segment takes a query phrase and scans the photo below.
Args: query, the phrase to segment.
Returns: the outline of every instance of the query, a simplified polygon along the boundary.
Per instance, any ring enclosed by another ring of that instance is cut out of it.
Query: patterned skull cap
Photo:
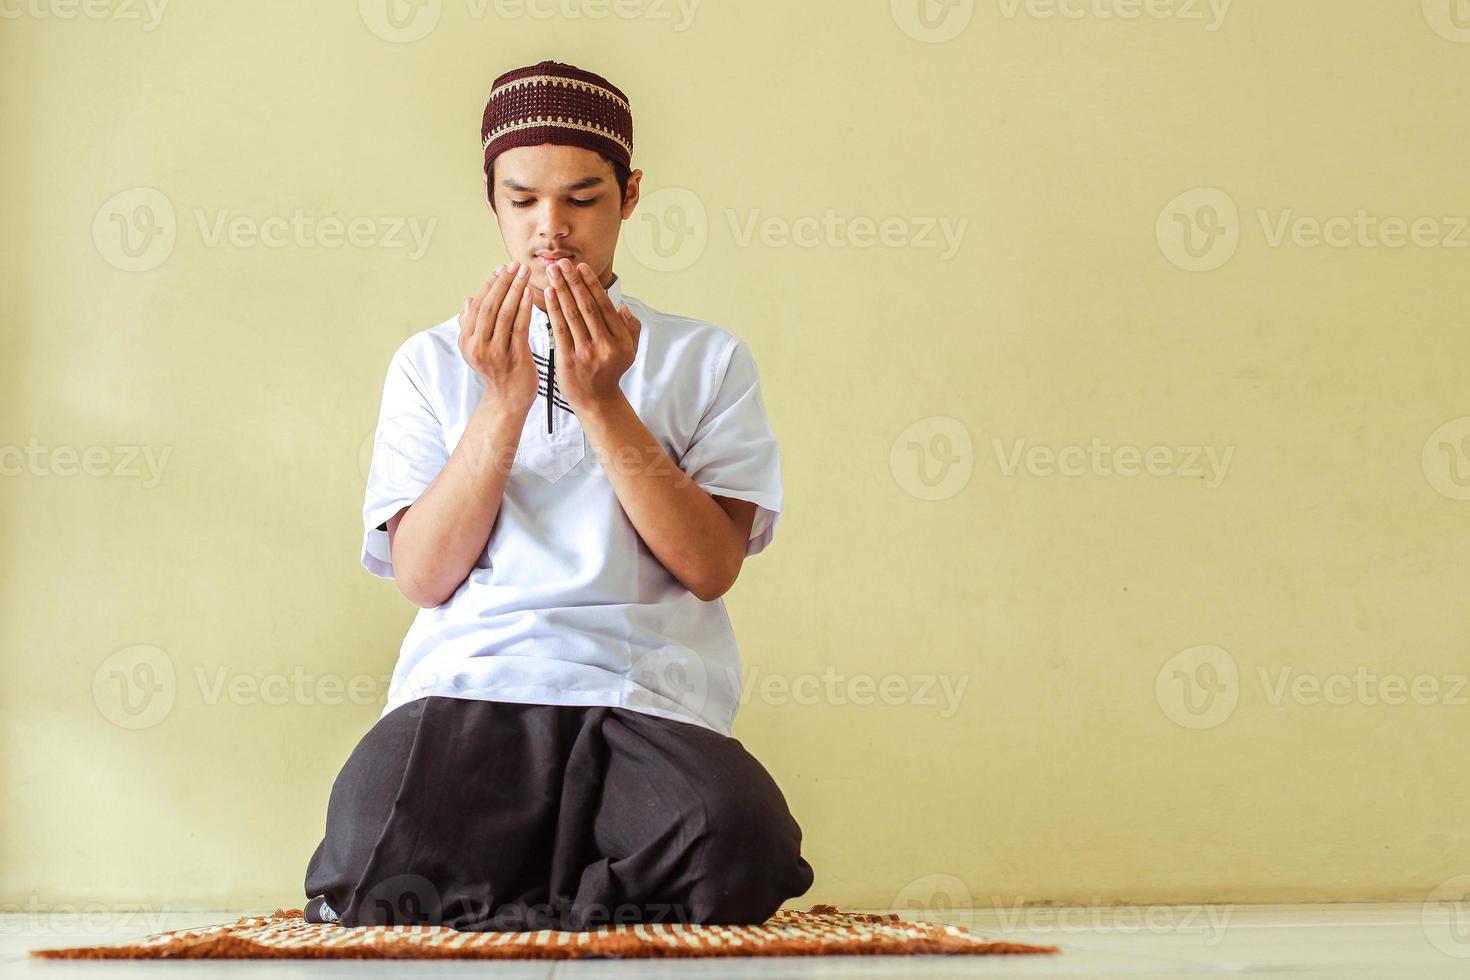
[[[552,143],[580,146],[602,154],[630,168],[633,138],[631,108],[624,93],[598,74],[552,60],[544,62],[510,71],[495,79],[482,116],[481,138],[486,171],[494,157],[508,148]]]

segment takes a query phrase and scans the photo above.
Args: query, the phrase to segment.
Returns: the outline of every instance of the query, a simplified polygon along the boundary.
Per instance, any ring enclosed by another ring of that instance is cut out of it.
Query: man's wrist
[[[494,399],[482,397],[474,411],[474,415],[479,417],[481,423],[496,431],[512,431],[518,434],[523,428],[533,403],[520,407],[511,406]]]
[[[587,422],[600,422],[617,417],[618,415],[631,409],[631,404],[620,388],[614,395],[593,401],[583,406],[579,415],[585,426]]]
[[[508,479],[519,444],[528,410],[522,412],[483,398],[476,406],[455,451],[463,456],[471,471],[478,477],[483,477],[493,469]]]

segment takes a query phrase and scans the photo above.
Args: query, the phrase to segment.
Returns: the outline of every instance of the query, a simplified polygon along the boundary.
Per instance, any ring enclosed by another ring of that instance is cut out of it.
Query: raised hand
[[[574,266],[568,258],[547,265],[547,274],[551,284],[545,290],[545,306],[555,339],[557,386],[574,411],[621,398],[620,379],[634,361],[637,354],[641,324],[626,304],[616,308],[589,266],[584,263]]]
[[[532,306],[528,267],[512,261],[508,266],[498,268],[474,297],[467,298],[459,319],[461,330],[458,343],[463,358],[485,382],[485,395],[507,411],[528,413],[538,394],[539,378],[528,339]]]

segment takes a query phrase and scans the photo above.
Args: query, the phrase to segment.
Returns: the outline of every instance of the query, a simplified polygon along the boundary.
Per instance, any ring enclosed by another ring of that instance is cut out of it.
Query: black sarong
[[[800,854],[801,831],[772,777],[738,740],[699,726],[617,707],[552,705],[429,696],[402,704],[380,718],[352,752],[330,791],[325,837],[308,862],[306,919],[347,925],[441,925],[468,931],[559,929],[579,931],[609,924],[667,922],[755,924],[765,921],[787,900],[808,891],[814,872]]]

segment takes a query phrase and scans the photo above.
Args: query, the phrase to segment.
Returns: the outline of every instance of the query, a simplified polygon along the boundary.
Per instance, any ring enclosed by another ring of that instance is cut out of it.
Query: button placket
[[[533,356],[540,380],[537,400],[527,417],[516,456],[516,462],[549,482],[555,482],[577,465],[586,456],[586,439],[582,426],[559,392],[559,385],[553,389],[552,432],[547,431],[546,406],[547,356],[550,348],[546,337],[547,321],[539,317],[540,323],[533,323],[532,336],[541,342],[531,344]]]
[[[528,418],[516,456],[518,463],[549,482],[555,482],[577,465],[584,457],[586,452],[585,434],[573,415],[558,411],[557,430],[553,435],[548,436],[539,418]]]

